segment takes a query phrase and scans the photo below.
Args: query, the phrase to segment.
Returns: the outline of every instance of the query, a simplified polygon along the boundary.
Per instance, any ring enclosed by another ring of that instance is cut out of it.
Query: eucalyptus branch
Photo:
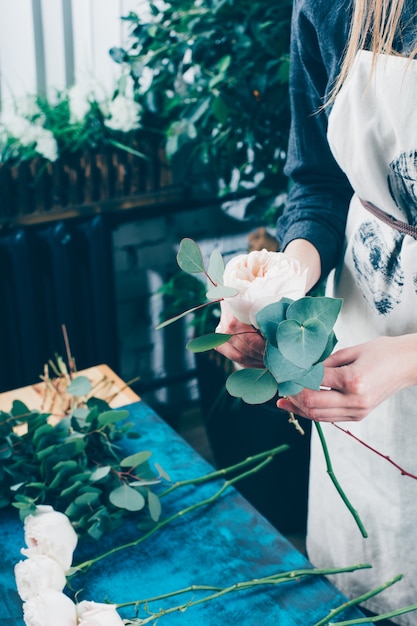
[[[353,507],[342,488],[335,475],[334,472],[327,445],[320,423],[316,421],[314,422],[319,436],[326,462],[327,472],[340,496],[352,515],[363,537],[367,539],[368,535],[367,532],[357,512]]]
[[[265,458],[253,468],[238,475],[225,482],[221,488],[211,496],[201,501],[184,508],[158,523],[150,530],[138,538],[134,540],[116,547],[98,556],[73,567],[70,570],[70,575],[74,574],[80,571],[87,571],[93,565],[107,557],[115,554],[123,550],[136,547],[158,531],[178,519],[204,506],[210,505],[220,498],[227,489],[239,481],[259,471],[273,460],[274,455],[270,455]]]
[[[362,445],[376,454],[387,461],[401,472],[402,475],[407,476],[416,480],[417,480],[417,476],[409,472],[403,468],[398,464],[392,460],[389,456],[382,453],[355,435],[350,431],[346,429],[335,423],[333,423],[334,426],[354,439]]]
[[[214,471],[199,477],[176,482],[170,487],[158,496],[161,497],[168,495],[177,489],[185,486],[201,484],[207,482],[223,477],[233,472],[238,471],[263,459],[268,458],[272,458],[278,454],[287,450],[291,447],[287,444],[282,444],[282,445],[256,455],[250,456],[240,462],[222,469]]]
[[[313,626],[326,626],[333,623],[329,621],[348,608],[359,605],[373,597],[378,594],[382,592],[389,587],[398,582],[402,579],[403,575],[399,574],[389,581],[383,584],[375,589],[370,591],[344,603],[338,607],[334,609],[330,610],[327,616],[315,624]],[[340,622],[336,624],[340,626]]]
[[[342,568],[327,568],[322,569],[314,568],[308,568],[289,571],[237,583],[223,588],[205,585],[193,585],[187,588],[151,598],[116,605],[117,609],[126,608],[131,606],[137,608],[141,605],[147,605],[153,602],[177,596],[189,592],[200,591],[214,591],[214,593],[205,596],[196,600],[191,600],[182,604],[165,609],[159,609],[158,613],[153,613],[146,618],[134,620],[130,622],[143,625],[167,615],[177,612],[183,612],[189,608],[195,606],[220,598],[230,593],[252,589],[259,586],[284,584],[290,582],[298,581],[315,576],[323,576],[341,573],[351,572],[372,567],[368,564],[359,564]]]

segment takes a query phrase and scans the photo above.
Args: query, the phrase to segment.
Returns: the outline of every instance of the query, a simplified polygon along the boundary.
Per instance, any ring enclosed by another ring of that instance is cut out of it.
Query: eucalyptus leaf
[[[124,458],[121,460],[120,465],[122,467],[128,467],[130,468],[139,466],[148,461],[151,456],[152,456],[152,452],[148,451],[141,451],[139,452]]]
[[[67,393],[76,397],[82,397],[86,395],[91,392],[92,385],[89,379],[85,376],[78,376],[73,378],[67,388]]]
[[[308,319],[304,323],[300,323],[292,319],[287,319],[279,324],[277,332],[277,340],[279,348],[285,358],[299,367],[306,368],[310,368],[320,357],[327,346],[328,338],[328,333],[324,324],[319,319]]]
[[[129,410],[109,410],[111,411],[106,411],[102,413],[98,416],[98,423],[101,425],[110,425],[118,422],[125,419],[129,416]]]
[[[19,400],[14,400],[12,404],[11,414],[14,415],[12,416],[21,420],[28,416],[31,412],[26,405],[26,404]]]
[[[215,285],[222,284],[223,280],[224,268],[224,261],[222,255],[218,249],[214,249],[210,256],[208,268],[207,273],[208,275],[209,285],[214,283]]]
[[[277,341],[276,336],[278,324],[282,321],[286,319],[286,313],[289,306],[293,301],[287,298],[283,298],[279,301],[268,305],[261,309],[256,315],[256,320],[260,330],[267,341],[276,347],[277,347]]]
[[[223,344],[230,340],[233,336],[233,334],[215,333],[211,333],[192,339],[186,344],[186,348],[195,353],[205,352]]]
[[[95,492],[88,491],[78,496],[74,499],[74,503],[76,506],[83,507],[85,506],[90,507],[94,506],[99,500],[99,494]]]
[[[109,497],[110,502],[115,506],[119,508],[131,511],[138,511],[144,508],[146,503],[145,499],[137,490],[126,485],[123,485],[110,492]]]
[[[287,312],[287,318],[297,320],[300,324],[304,324],[308,319],[318,319],[323,323],[328,333],[332,331],[334,325],[340,312],[343,300],[339,298],[332,298],[324,296],[308,296],[298,299],[292,303]]]
[[[277,384],[274,378],[269,371],[265,369],[245,368],[234,372],[226,379],[226,388],[230,395],[240,398],[248,404],[262,404],[272,399],[277,394]]]
[[[5,460],[11,458],[13,454],[13,446],[9,440],[9,438],[5,438],[0,440],[0,460]]]
[[[150,515],[153,521],[157,522],[161,515],[162,510],[161,503],[159,497],[155,494],[149,490],[148,497],[148,504]]]
[[[159,463],[155,463],[155,468],[161,478],[163,478],[167,481],[170,482],[171,480],[170,476],[168,474],[162,467]]]
[[[278,392],[280,396],[285,397],[295,395],[301,392],[304,388],[303,386],[291,381],[287,381],[278,385]]]
[[[103,479],[104,478],[109,474],[111,470],[111,466],[100,466],[102,467],[97,467],[97,469],[92,472],[90,476],[90,481],[92,482],[96,482]]]
[[[284,357],[279,349],[270,344],[267,344],[264,356],[264,361],[266,366],[273,376],[279,385],[284,382],[303,376],[306,372],[305,368],[298,367]]]
[[[180,268],[184,271],[191,274],[198,273],[204,273],[205,271],[204,263],[201,251],[197,243],[187,237],[181,240],[179,249],[177,255],[177,262]]]
[[[221,300],[221,299],[235,296],[239,294],[239,290],[235,288],[220,284],[215,286],[210,286],[206,293],[207,298],[210,300]]]
[[[321,384],[324,376],[324,367],[323,363],[317,363],[302,377],[298,379],[291,381],[298,384],[304,388],[315,390],[319,390]]]

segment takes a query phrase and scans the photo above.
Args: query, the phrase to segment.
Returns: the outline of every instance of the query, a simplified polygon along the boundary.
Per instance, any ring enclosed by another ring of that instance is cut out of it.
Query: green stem
[[[259,471],[273,460],[274,456],[270,455],[254,467],[225,482],[223,486],[213,495],[201,501],[187,507],[179,511],[157,524],[149,531],[137,539],[122,545],[116,547],[95,558],[86,561],[70,569],[70,575],[74,574],[80,571],[85,571],[101,560],[107,557],[115,554],[123,550],[135,547],[172,522],[204,506],[211,504],[221,497],[226,490],[237,482]]]
[[[144,619],[139,620],[139,624],[143,625],[167,615],[178,611],[182,612],[191,607],[199,605],[221,597],[233,592],[245,590],[264,585],[277,585],[296,581],[313,576],[320,576],[355,571],[359,569],[370,568],[370,564],[360,564],[343,568],[317,569],[304,569],[294,570],[238,583],[222,588],[207,586],[193,586],[168,594],[151,598],[116,605],[116,608],[137,607],[144,604],[147,606],[152,602],[157,601],[195,590],[213,590],[213,593],[196,600],[192,600],[182,604],[166,609],[161,609],[157,612]]]
[[[329,626],[352,626],[357,624],[376,623],[383,620],[387,620],[401,615],[410,612],[417,610],[417,604],[413,604],[391,612],[386,613],[371,617],[360,618],[341,622],[329,622]]]
[[[238,471],[250,465],[252,465],[265,458],[273,457],[278,454],[287,450],[291,447],[287,444],[283,444],[279,446],[267,451],[251,456],[236,464],[204,475],[200,477],[189,479],[182,481],[178,481],[159,495],[161,497],[168,495],[177,489],[185,486],[201,484],[207,482],[223,477],[233,472]]]
[[[326,463],[327,471],[335,487],[354,519],[363,537],[367,539],[368,535],[367,532],[361,520],[357,511],[353,507],[342,488],[335,475],[333,469],[326,441],[320,423],[316,421],[314,422],[321,442]]]
[[[331,610],[327,616],[315,624],[314,626],[325,626],[330,623],[330,620],[340,613],[344,611],[348,608],[359,605],[385,590],[402,579],[403,575],[401,573],[389,581],[383,584],[375,589],[368,592],[356,598],[346,602],[336,608]],[[340,626],[340,623],[337,624]]]
[[[113,139],[109,139],[108,142],[114,147],[118,148],[127,152],[135,156],[137,156],[145,160],[150,161],[150,157],[146,155],[125,144],[124,144]]]

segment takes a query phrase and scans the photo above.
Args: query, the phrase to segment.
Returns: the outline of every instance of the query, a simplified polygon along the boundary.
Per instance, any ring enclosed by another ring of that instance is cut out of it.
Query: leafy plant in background
[[[220,181],[219,195],[229,192],[243,192],[250,197],[246,207],[246,217],[261,216],[267,223],[274,224],[287,187],[287,180],[283,173],[290,121],[288,91],[289,57],[289,37],[292,0],[271,3],[266,0],[203,0],[197,3],[192,0],[181,0],[181,2],[150,3],[150,15],[144,16],[132,12],[124,18],[131,23],[130,46],[125,48],[113,48],[110,52],[115,61],[129,66],[134,85],[135,98],[143,108],[144,126],[159,128],[165,135],[166,149],[169,156],[180,154],[183,162],[188,153],[187,167],[190,171],[197,157],[212,168]]]
[[[14,164],[41,156],[47,161],[54,162],[65,153],[73,153],[81,149],[96,149],[108,145],[126,150],[140,156],[144,156],[132,147],[132,134],[140,127],[141,107],[133,98],[125,95],[127,81],[121,76],[112,94],[108,95],[96,81],[78,83],[66,90],[58,91],[50,98],[30,95],[8,104],[3,110],[0,117],[0,163],[8,162]]]

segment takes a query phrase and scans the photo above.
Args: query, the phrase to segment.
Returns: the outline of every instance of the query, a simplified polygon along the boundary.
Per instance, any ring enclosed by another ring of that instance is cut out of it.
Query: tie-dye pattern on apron
[[[401,221],[417,226],[417,61],[386,55],[379,56],[374,75],[369,79],[372,60],[371,52],[360,51],[347,81],[338,95],[330,115],[328,137],[334,156],[347,175],[355,191],[348,217],[344,261],[329,281],[329,294],[345,299],[336,330],[339,342],[335,349],[364,342],[381,335],[397,335],[417,332],[417,239],[401,233],[374,217],[360,204],[359,197],[370,202]],[[366,605],[371,610],[381,613],[417,602],[417,481],[405,476],[387,462],[329,424],[322,424],[336,475],[362,519],[370,537],[364,539],[327,475],[321,446],[313,433],[307,548],[310,560],[317,566],[342,566],[365,562],[373,565],[373,569],[334,577],[333,582],[351,598],[379,586],[400,572],[405,578]],[[396,393],[361,422],[342,424],[356,435],[412,473],[417,475],[417,386]],[[417,625],[417,612],[397,618],[398,624]]]

